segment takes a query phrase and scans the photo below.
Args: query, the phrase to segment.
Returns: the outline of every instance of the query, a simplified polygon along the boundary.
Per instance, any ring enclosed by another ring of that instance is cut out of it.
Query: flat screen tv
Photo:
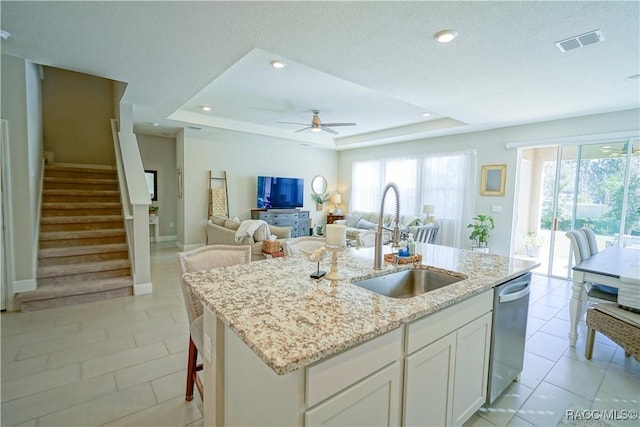
[[[300,178],[274,177],[258,176],[257,181],[257,208],[276,209],[283,209],[303,207],[303,199],[304,179]]]

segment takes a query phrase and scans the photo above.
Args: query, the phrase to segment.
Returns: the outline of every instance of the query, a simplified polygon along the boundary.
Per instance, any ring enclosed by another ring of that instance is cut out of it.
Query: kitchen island
[[[338,266],[345,279],[339,281],[313,280],[309,276],[317,266],[303,257],[278,258],[184,275],[186,281],[200,297],[205,307],[204,344],[205,395],[204,404],[206,425],[313,425],[327,422],[394,425],[414,419],[420,423],[419,411],[411,411],[412,390],[421,386],[411,379],[410,370],[438,366],[434,363],[417,363],[435,351],[437,357],[446,355],[443,402],[433,398],[433,408],[443,408],[441,421],[446,424],[459,424],[474,413],[486,393],[486,367],[491,318],[492,288],[535,267],[534,262],[478,253],[434,245],[418,244],[417,249],[423,256],[421,268],[447,272],[464,280],[409,299],[388,298],[350,283],[356,280],[389,273],[409,266],[387,265],[381,271],[373,271],[373,249],[351,249],[339,255]],[[453,370],[456,366],[479,372],[476,396],[456,410]],[[475,331],[473,340],[464,343],[463,328]],[[470,362],[456,363],[456,347],[460,357],[473,358]],[[329,270],[329,260],[321,263],[321,269]],[[470,343],[476,347],[465,349],[464,345]],[[335,419],[333,412],[342,416]]]

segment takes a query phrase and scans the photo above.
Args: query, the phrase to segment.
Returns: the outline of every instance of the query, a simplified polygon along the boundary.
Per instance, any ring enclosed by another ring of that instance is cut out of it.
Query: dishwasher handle
[[[521,281],[514,282],[502,287],[499,291],[499,297],[498,302],[503,303],[513,301],[524,297],[530,293],[530,282],[527,280]],[[516,288],[519,288],[520,290],[515,292],[511,292]],[[524,289],[520,289],[524,285]]]

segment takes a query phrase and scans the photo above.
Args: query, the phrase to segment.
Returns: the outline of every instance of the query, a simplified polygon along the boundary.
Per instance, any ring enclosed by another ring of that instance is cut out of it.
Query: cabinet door
[[[443,426],[451,424],[452,410],[452,402],[454,382],[454,368],[456,348],[456,332],[451,333],[406,358],[405,379],[405,393],[404,426]]]
[[[305,426],[396,426],[400,424],[400,362],[395,362],[385,368],[373,374],[334,396],[328,399],[305,412]]]
[[[457,331],[456,348],[455,378],[453,404],[453,425],[461,425],[475,413],[486,401],[488,366],[490,346],[491,326],[491,312],[464,326]]]

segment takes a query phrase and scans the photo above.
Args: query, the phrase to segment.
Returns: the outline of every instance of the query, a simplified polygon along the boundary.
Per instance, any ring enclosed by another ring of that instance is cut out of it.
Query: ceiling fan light
[[[451,41],[456,38],[458,34],[457,31],[450,29],[446,29],[448,30],[443,30],[439,31],[436,33],[434,35],[435,40],[441,43],[447,43]]]
[[[317,133],[322,131],[321,128],[317,127],[313,127],[312,129],[311,127],[311,132]]]

